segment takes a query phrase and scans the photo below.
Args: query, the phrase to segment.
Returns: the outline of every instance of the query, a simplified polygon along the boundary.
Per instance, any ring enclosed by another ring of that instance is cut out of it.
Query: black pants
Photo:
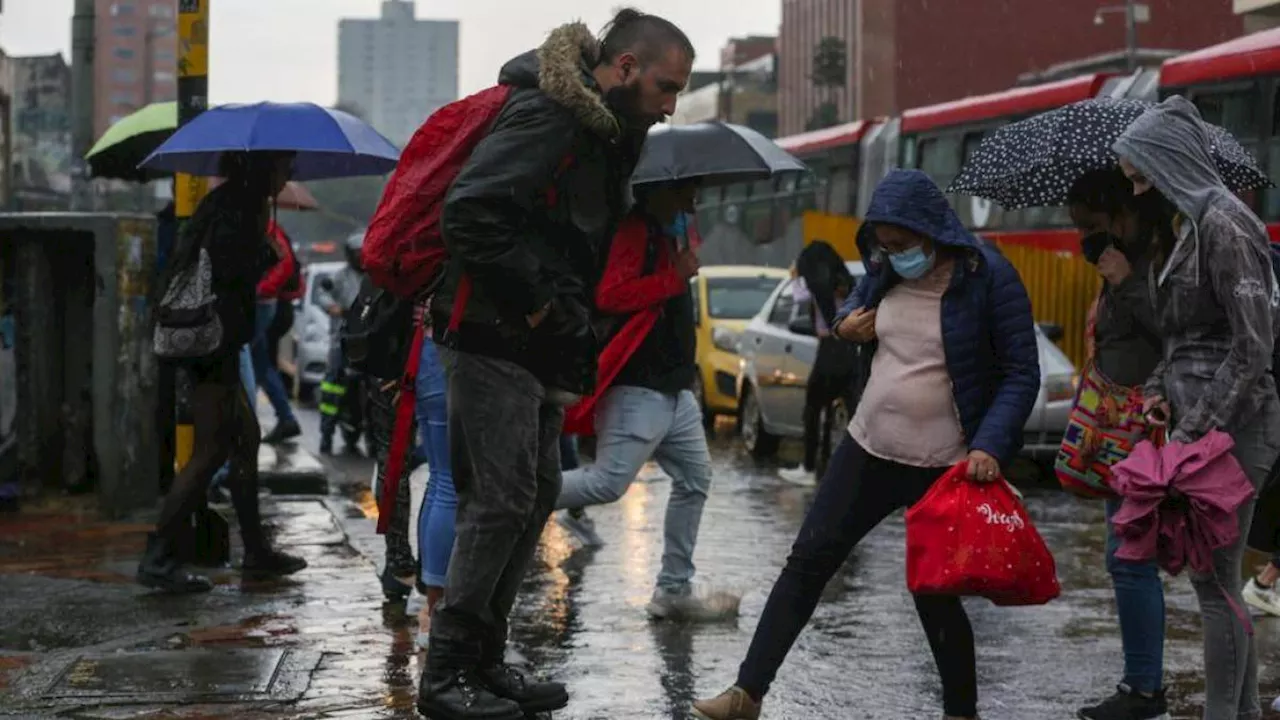
[[[418,577],[418,564],[413,554],[409,532],[411,509],[411,487],[410,476],[415,467],[414,454],[411,447],[403,465],[391,518],[384,538],[385,546],[385,564],[391,575],[398,578]],[[387,462],[394,425],[400,385],[399,381],[387,381],[375,378],[368,378],[364,386],[367,397],[370,448],[369,452],[376,459],[379,488],[385,487]],[[417,436],[416,425],[413,430],[413,437]]]
[[[852,374],[851,361],[853,354],[848,344],[830,337],[820,338],[814,363],[807,383],[804,413],[804,469],[811,472],[816,469],[819,449],[828,441],[830,428],[824,428],[822,421],[824,413],[835,400],[843,396],[848,400]]]
[[[219,468],[230,459],[231,469],[227,481],[246,551],[254,553],[267,549],[259,508],[257,455],[260,443],[260,428],[239,376],[238,354],[227,354],[220,357],[186,365],[192,380],[191,404],[194,428],[194,445],[192,457],[175,478],[166,496],[157,525],[157,534],[176,542],[181,535],[183,527],[204,502],[211,480]]]
[[[560,493],[562,482],[559,449],[565,409],[546,402],[544,385],[525,369],[511,362],[441,348],[440,353],[448,377],[447,411],[453,476],[458,499],[455,542],[449,565],[443,602],[436,608],[430,630],[427,670],[434,678],[458,670],[503,662],[508,634],[508,619],[521,585],[534,558],[542,532]]]
[[[831,460],[780,577],[772,589],[746,657],[739,670],[737,685],[756,698],[764,697],[792,645],[812,615],[825,587],[859,541],[893,511],[916,503],[945,469],[910,467],[875,458],[846,436]],[[915,604],[941,676],[946,715],[961,717],[975,717],[977,699],[974,642],[971,626],[958,596],[915,596]]]

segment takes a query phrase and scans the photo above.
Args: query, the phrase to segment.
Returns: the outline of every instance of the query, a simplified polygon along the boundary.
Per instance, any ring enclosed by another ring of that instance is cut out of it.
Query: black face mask
[[[1088,263],[1096,265],[1103,254],[1109,247],[1123,248],[1120,238],[1108,231],[1098,231],[1083,237],[1081,241],[1082,254]]]
[[[1144,193],[1135,197],[1134,202],[1139,214],[1140,220],[1154,226],[1162,223],[1166,225],[1171,224],[1178,211],[1178,207],[1154,187]]]

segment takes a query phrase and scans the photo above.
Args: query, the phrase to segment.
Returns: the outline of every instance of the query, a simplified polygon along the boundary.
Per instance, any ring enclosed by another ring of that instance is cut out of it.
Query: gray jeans
[[[440,348],[440,354],[448,379],[447,414],[454,483],[457,492],[456,537],[446,578],[444,599],[436,609],[431,626],[428,671],[435,675],[500,662],[504,656],[509,615],[560,489],[559,439],[565,414],[562,407],[547,403],[543,385],[526,370],[513,363]]]
[[[693,556],[704,506],[711,482],[711,463],[700,405],[691,391],[684,391],[674,396],[641,387],[617,386],[607,391],[600,403],[596,419],[597,445],[595,462],[591,465],[564,473],[564,483],[556,509],[587,507],[617,501],[624,495],[645,462],[653,457],[673,480],[665,518],[662,566],[657,583],[662,590],[684,592],[695,572]]]
[[[1242,596],[1241,566],[1254,508],[1254,499],[1238,508],[1240,538],[1234,545],[1214,552],[1213,575],[1191,573],[1191,580],[1198,597],[1202,619],[1206,691],[1204,720],[1257,720],[1263,716],[1259,701],[1257,678],[1258,669],[1254,637],[1246,630],[1235,609],[1248,612]],[[1256,489],[1260,489],[1280,453],[1280,400],[1273,397],[1255,419],[1233,435],[1236,445],[1233,452]],[[1223,589],[1232,598],[1229,603]]]

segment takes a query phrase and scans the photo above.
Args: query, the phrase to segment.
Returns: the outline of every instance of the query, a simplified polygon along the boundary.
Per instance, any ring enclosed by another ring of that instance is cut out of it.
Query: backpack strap
[[[419,321],[415,326],[413,340],[400,384],[399,394],[396,403],[395,417],[380,496],[377,503],[379,511],[377,526],[377,534],[385,534],[390,523],[407,454],[411,443],[416,397],[416,380],[425,338],[425,324]]]

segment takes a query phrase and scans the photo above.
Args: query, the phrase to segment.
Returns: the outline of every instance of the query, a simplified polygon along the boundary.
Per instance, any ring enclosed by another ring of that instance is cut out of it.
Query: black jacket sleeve
[[[531,216],[538,206],[543,204],[561,163],[570,153],[578,127],[570,112],[535,89],[517,89],[499,116],[492,131],[476,147],[451,188],[442,213],[443,237],[451,256],[460,260],[463,269],[506,318],[524,318],[546,305],[554,297],[554,286],[541,271],[539,258],[530,246]]]

